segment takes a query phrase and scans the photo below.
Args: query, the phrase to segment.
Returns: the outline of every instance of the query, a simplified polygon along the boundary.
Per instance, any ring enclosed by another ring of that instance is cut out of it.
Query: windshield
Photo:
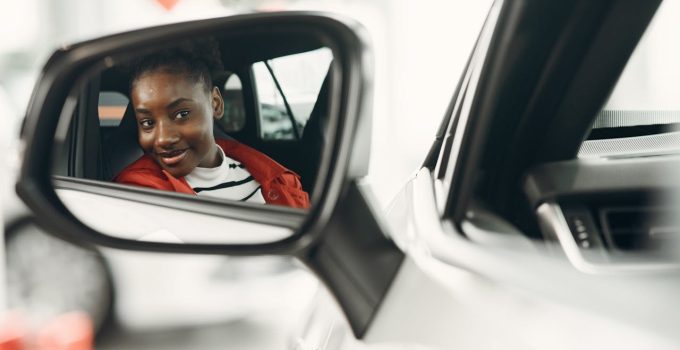
[[[680,81],[680,43],[676,35],[680,30],[680,26],[676,20],[680,14],[680,1],[666,1],[660,7],[630,59],[607,102],[596,118],[589,136],[579,151],[579,157],[623,157],[680,153],[680,91],[677,86]]]

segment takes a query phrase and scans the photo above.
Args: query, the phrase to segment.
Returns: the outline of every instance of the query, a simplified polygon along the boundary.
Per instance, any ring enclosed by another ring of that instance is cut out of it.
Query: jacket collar
[[[248,146],[232,140],[220,139],[215,142],[223,149],[226,156],[242,163],[255,179],[261,184],[269,183],[269,182],[285,173],[290,171],[272,159],[260,152]]]

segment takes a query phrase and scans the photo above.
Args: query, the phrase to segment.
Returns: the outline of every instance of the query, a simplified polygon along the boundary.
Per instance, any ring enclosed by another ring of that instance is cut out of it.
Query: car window
[[[227,132],[237,132],[242,130],[246,123],[246,118],[244,106],[244,100],[241,80],[237,74],[232,74],[231,73],[222,87],[222,95],[224,102],[224,112],[222,117],[218,121],[219,125]]]
[[[98,112],[100,125],[104,127],[114,127],[119,125],[122,118],[128,105],[129,100],[126,96],[119,92],[111,91],[103,91],[99,93]]]
[[[292,140],[299,139],[309,118],[328,70],[332,57],[331,49],[323,48],[307,52],[276,58],[268,61],[258,62],[253,65],[253,71],[257,87],[257,91],[259,114],[259,137],[264,140]]]
[[[665,2],[661,5],[626,66],[607,102],[597,116],[587,140],[583,144],[579,152],[579,157],[625,157],[674,153],[680,152],[680,91],[677,87],[680,77],[680,42],[677,37],[680,27],[676,19],[680,12],[680,2]]]

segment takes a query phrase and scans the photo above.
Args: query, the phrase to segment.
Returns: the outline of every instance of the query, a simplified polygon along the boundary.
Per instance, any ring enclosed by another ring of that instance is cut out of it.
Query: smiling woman
[[[160,51],[144,57],[134,65],[130,86],[130,93],[138,127],[138,142],[146,154],[127,167],[115,178],[116,182],[184,193],[202,195],[232,200],[284,205],[292,207],[309,208],[309,196],[303,189],[298,175],[265,155],[234,140],[220,139],[216,141],[213,132],[213,122],[222,118],[224,113],[224,101],[218,87],[213,84],[211,71],[218,71],[221,65],[216,42],[211,40],[188,43],[176,48]]]
[[[65,206],[86,225],[113,237],[180,243],[260,243],[293,235],[305,216],[323,179],[318,179],[319,169],[332,136],[326,128],[333,123],[330,100],[336,83],[341,83],[340,70],[333,62],[332,49],[325,44],[328,39],[318,33],[303,31],[300,26],[291,25],[275,32],[241,28],[233,31],[207,32],[173,41],[157,40],[150,49],[132,49],[105,57],[77,79],[69,100],[64,105],[55,140],[52,174],[57,194]],[[240,232],[223,233],[226,228],[195,214],[207,209],[233,222],[228,226]],[[202,219],[201,233],[191,232],[187,224]],[[238,235],[246,231],[263,232],[263,236],[246,239]],[[114,223],[123,217],[128,221],[124,227]],[[261,66],[266,66],[268,78],[263,80]],[[270,135],[291,135],[295,137],[274,138]],[[234,220],[246,220],[245,224],[233,225]],[[230,106],[225,109],[225,97]]]

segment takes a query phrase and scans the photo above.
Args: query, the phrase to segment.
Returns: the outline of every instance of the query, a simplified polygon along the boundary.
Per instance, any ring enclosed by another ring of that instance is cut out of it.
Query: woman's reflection
[[[210,196],[231,200],[275,204],[301,208],[309,208],[309,196],[302,188],[299,176],[265,155],[233,140],[217,139],[213,136],[213,119],[222,118],[224,104],[219,88],[213,85],[211,72],[221,68],[217,44],[208,41],[197,45],[187,45],[158,52],[142,58],[134,64],[130,84],[131,100],[137,121],[138,141],[145,154],[127,167],[114,178],[116,182],[190,194]]]

